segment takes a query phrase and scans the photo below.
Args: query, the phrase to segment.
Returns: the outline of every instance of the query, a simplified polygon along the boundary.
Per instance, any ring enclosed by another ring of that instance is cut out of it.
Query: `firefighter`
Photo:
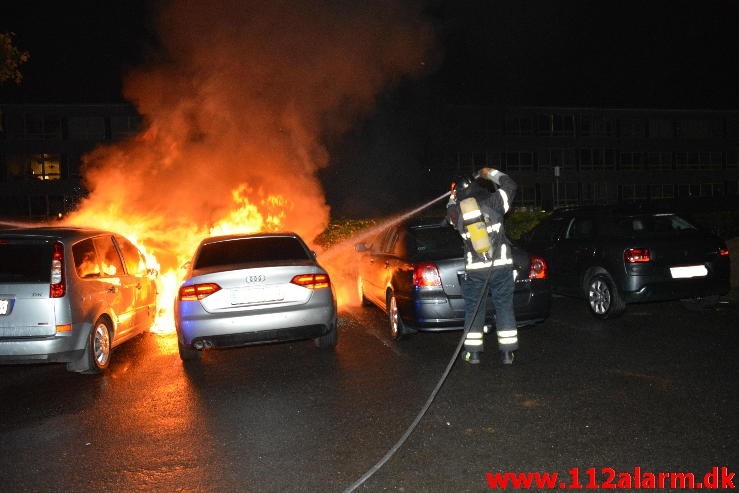
[[[504,228],[504,216],[509,210],[518,186],[507,174],[492,168],[483,168],[473,177],[462,177],[454,181],[447,207],[447,219],[457,230],[464,240],[465,262],[465,273],[462,289],[465,305],[465,328],[467,332],[464,343],[463,359],[470,364],[480,363],[480,354],[484,348],[483,339],[487,292],[491,295],[495,308],[496,334],[502,362],[506,366],[513,363],[514,351],[518,349],[517,327],[513,305],[514,284],[512,250]],[[487,289],[483,292],[487,280]]]

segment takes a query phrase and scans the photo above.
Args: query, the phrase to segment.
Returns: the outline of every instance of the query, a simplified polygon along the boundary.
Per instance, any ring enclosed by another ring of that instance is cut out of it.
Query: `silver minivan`
[[[139,249],[125,237],[112,232],[88,228],[60,227],[39,227],[0,231],[0,363],[34,363],[43,362],[66,363],[69,371],[85,373],[99,373],[108,367],[112,348],[149,329],[156,318],[156,271],[148,269],[145,258]]]

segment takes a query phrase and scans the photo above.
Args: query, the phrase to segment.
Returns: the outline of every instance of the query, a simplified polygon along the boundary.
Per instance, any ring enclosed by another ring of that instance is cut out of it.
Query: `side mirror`
[[[355,251],[360,252],[365,252],[370,250],[364,242],[360,242],[360,243],[355,244]]]

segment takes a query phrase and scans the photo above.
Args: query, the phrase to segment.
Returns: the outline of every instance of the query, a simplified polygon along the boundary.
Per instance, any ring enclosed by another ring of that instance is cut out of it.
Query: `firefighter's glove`
[[[502,174],[499,170],[491,168],[483,168],[478,171],[478,176],[482,177],[491,181],[497,185],[500,185],[500,175]]]

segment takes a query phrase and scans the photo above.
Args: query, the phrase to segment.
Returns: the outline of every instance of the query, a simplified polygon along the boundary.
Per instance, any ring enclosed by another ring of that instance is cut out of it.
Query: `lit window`
[[[42,181],[59,180],[61,177],[61,169],[60,158],[58,154],[36,154],[31,156],[30,168],[33,178]]]

